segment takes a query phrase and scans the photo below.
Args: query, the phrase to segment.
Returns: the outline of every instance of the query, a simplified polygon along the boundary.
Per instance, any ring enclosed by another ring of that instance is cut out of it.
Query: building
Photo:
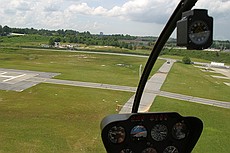
[[[211,62],[211,65],[209,66],[214,67],[225,68],[225,64],[223,63]]]

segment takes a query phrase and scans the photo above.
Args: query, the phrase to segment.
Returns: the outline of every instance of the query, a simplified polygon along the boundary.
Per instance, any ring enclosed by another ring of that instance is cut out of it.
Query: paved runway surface
[[[57,75],[59,75],[59,73],[38,72],[36,71],[18,70],[0,68],[0,90],[10,90],[20,92],[26,89],[36,85],[42,82],[44,82],[45,79],[48,79],[53,77]],[[44,80],[39,81],[32,81],[28,79],[34,78],[36,77]]]
[[[165,62],[155,75],[152,76],[148,81],[145,87],[145,90],[142,96],[141,103],[140,101],[140,106],[138,112],[147,112],[150,108],[155,98],[158,94],[155,93],[161,90],[160,89],[164,82],[169,72],[175,61],[176,60],[171,60],[170,63]],[[131,113],[132,109],[132,107],[134,100],[135,96],[134,94],[122,108],[120,112],[119,112],[120,114],[127,113]]]

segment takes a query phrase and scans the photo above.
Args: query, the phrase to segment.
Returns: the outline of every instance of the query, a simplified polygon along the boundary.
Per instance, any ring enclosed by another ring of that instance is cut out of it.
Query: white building
[[[211,65],[209,66],[214,67],[218,67],[225,68],[225,64],[223,63],[211,62]]]

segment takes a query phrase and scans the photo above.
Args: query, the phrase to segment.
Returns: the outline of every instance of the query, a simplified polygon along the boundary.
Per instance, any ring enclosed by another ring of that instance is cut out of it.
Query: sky
[[[126,34],[138,36],[159,36],[159,35],[168,19],[176,7],[180,0],[106,0],[0,0],[0,26],[8,25],[9,27],[30,28],[55,30],[62,29],[70,29],[82,32],[83,31],[88,31],[94,34],[98,34],[102,32],[105,34]],[[194,8],[205,9],[209,9],[209,15],[214,18],[214,39],[223,40],[230,40],[230,0],[199,0]],[[175,37],[175,31],[172,37]]]

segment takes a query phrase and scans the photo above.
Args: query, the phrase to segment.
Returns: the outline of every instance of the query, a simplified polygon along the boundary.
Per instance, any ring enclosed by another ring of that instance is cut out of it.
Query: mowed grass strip
[[[188,65],[180,63],[175,63],[170,72],[161,90],[170,92],[183,94],[198,97],[217,100],[223,101],[230,102],[230,87],[224,84],[224,80],[211,77],[210,73],[207,73],[202,71],[198,68],[197,68],[192,65]]]
[[[139,79],[139,71],[140,65],[145,65],[147,58],[133,57],[124,56],[104,55],[76,53],[58,51],[40,50],[34,50],[12,49],[4,49],[0,48],[0,68],[6,68],[28,70],[40,71],[61,73],[61,75],[56,77],[57,79],[70,80],[101,83],[119,85],[133,86],[137,86]],[[165,61],[163,60],[158,60],[153,70],[152,74],[156,72]]]
[[[193,151],[193,153],[228,153],[230,152],[229,141],[230,133],[229,129],[230,125],[230,113],[229,109],[220,108],[216,107],[198,104],[194,103],[190,103],[185,101],[180,101],[178,100],[161,97],[158,96],[155,100],[150,110],[150,111],[155,112],[177,112],[181,114],[183,116],[195,116],[199,118],[203,121],[204,125],[203,133],[202,134],[198,142],[198,143]]]
[[[28,46],[41,47],[41,44],[47,44],[49,40],[50,37],[38,35],[26,35],[22,36],[8,36],[0,37],[0,42],[1,46],[8,47],[13,47]]]
[[[168,58],[177,60],[182,61],[182,59],[186,56],[182,56],[170,55],[161,55],[160,57],[164,58]],[[206,63],[210,63],[212,62],[204,59],[196,58],[190,58],[192,62],[199,62]],[[187,51],[189,50],[185,50],[183,51]]]
[[[115,111],[117,103],[119,104],[123,104],[134,94],[132,93],[84,88],[47,84],[41,84],[20,93],[7,91],[0,91],[0,152],[3,153],[9,152],[14,153],[24,152],[22,153],[48,153],[52,152],[59,153],[72,153],[105,152],[101,139],[100,132],[100,121],[107,115],[116,113]]]

